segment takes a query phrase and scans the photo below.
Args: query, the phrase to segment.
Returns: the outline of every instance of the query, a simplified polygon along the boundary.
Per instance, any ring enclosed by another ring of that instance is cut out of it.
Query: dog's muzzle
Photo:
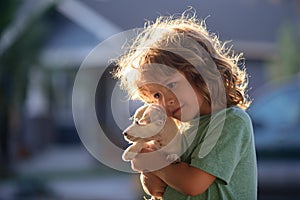
[[[135,137],[131,135],[126,132],[124,132],[122,133],[124,137],[133,142],[137,141],[137,140],[141,138]]]

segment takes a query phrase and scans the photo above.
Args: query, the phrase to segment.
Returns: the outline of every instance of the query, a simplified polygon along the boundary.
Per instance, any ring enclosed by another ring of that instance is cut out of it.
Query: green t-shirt
[[[184,139],[183,145],[186,150],[181,157],[182,161],[188,163],[192,166],[200,169],[210,174],[214,175],[216,179],[211,185],[203,194],[195,196],[187,196],[168,186],[163,197],[164,200],[234,200],[255,200],[257,197],[257,179],[256,156],[254,144],[253,132],[251,120],[247,113],[237,107],[230,107],[214,114],[202,116],[190,122],[191,127],[183,133]]]

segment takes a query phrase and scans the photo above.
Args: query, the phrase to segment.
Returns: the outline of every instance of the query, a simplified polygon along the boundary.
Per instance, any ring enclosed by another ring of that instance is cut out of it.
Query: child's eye
[[[168,83],[166,86],[170,89],[174,88],[176,84],[176,82],[171,82],[172,83]]]
[[[156,99],[159,99],[161,97],[160,93],[156,93],[152,96]]]

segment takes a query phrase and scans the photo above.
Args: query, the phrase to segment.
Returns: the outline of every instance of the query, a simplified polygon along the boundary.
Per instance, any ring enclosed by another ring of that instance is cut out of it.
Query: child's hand
[[[156,176],[151,173],[141,173],[140,178],[140,180],[142,184],[144,191],[148,194],[157,197],[162,197],[164,193],[167,186],[167,184],[160,179],[160,178]]]
[[[131,166],[133,170],[141,172],[149,172],[157,170],[162,168],[170,164],[167,160],[165,155],[162,155],[160,152],[156,151],[155,151],[151,148],[144,148],[131,162]]]

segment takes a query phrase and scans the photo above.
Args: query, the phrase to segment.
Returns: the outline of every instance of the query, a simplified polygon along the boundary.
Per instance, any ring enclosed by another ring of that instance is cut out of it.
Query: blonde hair
[[[154,63],[165,65],[178,70],[184,74],[189,82],[194,85],[208,102],[211,103],[209,90],[207,84],[204,80],[214,80],[217,75],[212,69],[212,64],[216,67],[221,78],[225,89],[227,107],[236,105],[245,110],[250,104],[245,91],[248,84],[248,79],[244,65],[242,54],[236,54],[229,48],[225,48],[226,42],[222,43],[217,36],[208,32],[204,20],[200,20],[196,18],[195,13],[191,15],[185,11],[181,16],[158,17],[156,21],[152,23],[146,23],[144,29],[136,38],[128,51],[116,61],[118,67],[114,73],[114,77],[120,79],[120,85],[122,89],[126,90],[132,99],[136,99],[147,100],[138,84],[141,79],[141,75],[148,65]],[[168,72],[162,71],[157,67],[157,74],[164,73]],[[198,72],[205,70],[205,77]],[[201,65],[196,70],[195,65]]]

